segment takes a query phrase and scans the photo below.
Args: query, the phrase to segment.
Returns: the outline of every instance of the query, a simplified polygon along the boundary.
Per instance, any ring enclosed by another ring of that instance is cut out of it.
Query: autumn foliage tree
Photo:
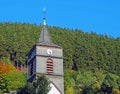
[[[0,63],[0,92],[8,92],[12,90],[16,90],[16,89],[25,85],[26,81],[26,79],[25,74],[24,74],[20,72],[14,67],[12,63],[11,64],[3,63],[1,60]]]
[[[0,71],[1,75],[4,75],[2,76],[7,75],[5,74],[11,71],[11,70],[15,70],[15,67],[11,64],[2,63],[0,60]]]

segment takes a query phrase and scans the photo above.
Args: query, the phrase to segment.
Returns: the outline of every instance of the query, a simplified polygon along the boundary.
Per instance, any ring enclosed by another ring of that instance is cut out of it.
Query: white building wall
[[[60,94],[59,90],[51,83],[50,85],[51,89],[47,94]]]

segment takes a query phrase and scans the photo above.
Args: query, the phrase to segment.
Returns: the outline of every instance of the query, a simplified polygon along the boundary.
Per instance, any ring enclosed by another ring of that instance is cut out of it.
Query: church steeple
[[[28,81],[30,82],[34,82],[32,81],[36,80],[38,75],[42,75],[44,74],[48,79],[49,77],[49,79],[51,83],[50,82],[51,89],[48,94],[64,94],[64,80],[63,63],[63,48],[53,43],[52,38],[51,40],[50,34],[47,28],[46,22],[45,11],[44,13],[43,24],[42,29],[40,33],[39,37],[36,44],[33,47],[28,53]]]
[[[37,42],[37,45],[41,45],[50,46],[61,47],[53,43],[52,39],[49,32],[47,28],[46,21],[46,16],[45,15],[46,13],[44,8],[43,15],[44,13],[43,24],[42,29]]]
[[[42,30],[38,39],[37,43],[52,44],[53,43],[48,30],[46,24],[45,26],[45,21],[44,24],[42,28]]]
[[[43,12],[44,17],[43,20],[43,25],[42,30],[38,39],[38,43],[42,43],[43,42],[47,44],[47,43],[50,44],[52,43],[52,40],[48,31],[46,24],[46,18],[45,14],[46,16],[46,11],[44,7]]]

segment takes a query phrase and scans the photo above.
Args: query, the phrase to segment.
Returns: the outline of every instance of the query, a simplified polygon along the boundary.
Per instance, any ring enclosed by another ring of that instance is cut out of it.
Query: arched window
[[[52,74],[53,72],[53,60],[50,58],[48,58],[47,61],[47,72],[48,74]]]

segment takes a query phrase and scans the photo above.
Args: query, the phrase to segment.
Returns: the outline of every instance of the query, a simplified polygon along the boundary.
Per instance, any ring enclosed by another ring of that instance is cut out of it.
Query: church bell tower
[[[35,80],[36,80],[38,74],[39,75],[44,75],[49,78],[49,79],[51,82],[51,86],[57,90],[56,92],[59,92],[56,94],[64,94],[64,81],[63,64],[63,48],[53,43],[46,25],[46,19],[44,16],[44,21],[42,29],[39,37],[37,42],[29,52],[28,55],[28,81],[31,82]],[[53,92],[55,91],[51,91],[49,92]],[[53,93],[49,93],[47,94],[51,94]]]

